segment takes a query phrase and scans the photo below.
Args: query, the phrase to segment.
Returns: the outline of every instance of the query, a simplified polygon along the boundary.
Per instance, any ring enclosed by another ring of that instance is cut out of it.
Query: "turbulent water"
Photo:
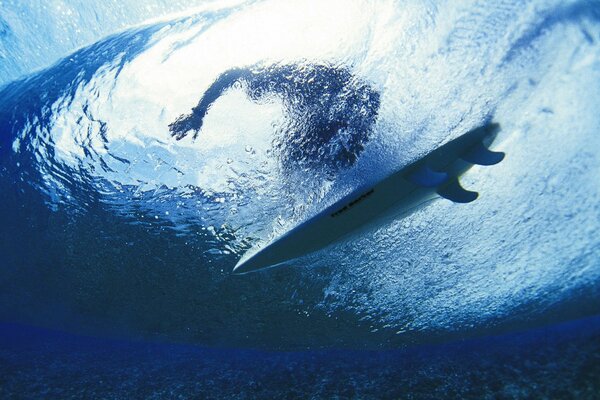
[[[70,53],[77,48],[94,42],[107,35],[131,25],[140,23],[151,18],[161,18],[170,13],[175,13],[195,7],[200,8],[212,7],[210,0],[156,0],[150,1],[128,0],[110,0],[99,2],[84,0],[51,0],[39,1],[3,0],[0,4],[0,85],[22,75],[47,66]],[[234,3],[238,0],[215,0],[221,3]]]
[[[67,56],[52,67],[5,85],[0,91],[0,253],[0,319],[73,331],[162,338],[214,345],[283,348],[343,346],[384,347],[521,328],[600,312],[600,5],[595,1],[482,1],[438,2],[353,0],[318,3],[265,1],[211,8],[122,30]],[[464,186],[481,192],[479,200],[466,206],[438,199],[415,214],[276,269],[243,276],[230,275],[242,253],[295,225],[360,185],[378,180],[457,136],[492,119],[502,126],[494,148],[508,153],[504,162],[493,168],[474,167],[462,179]],[[4,63],[3,82],[23,71]],[[0,19],[0,39],[11,35]],[[323,126],[328,132],[327,141],[315,133]],[[188,121],[180,135],[176,121]],[[202,108],[202,99],[211,97],[210,107]],[[352,142],[358,133],[366,134],[359,143]]]

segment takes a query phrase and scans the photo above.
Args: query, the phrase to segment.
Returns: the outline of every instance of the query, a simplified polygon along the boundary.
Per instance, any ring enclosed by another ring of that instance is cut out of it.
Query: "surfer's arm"
[[[251,72],[247,69],[243,69],[235,68],[222,73],[205,92],[202,97],[197,106],[193,107],[191,113],[187,115],[182,115],[174,122],[168,126],[172,136],[179,140],[187,136],[191,130],[194,132],[195,139],[202,126],[204,118],[212,104],[227,90],[233,86],[236,82],[245,79]]]

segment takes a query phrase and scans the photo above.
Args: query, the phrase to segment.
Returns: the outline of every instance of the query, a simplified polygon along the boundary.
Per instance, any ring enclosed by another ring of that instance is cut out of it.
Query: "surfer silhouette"
[[[208,88],[190,114],[181,115],[177,120],[168,126],[172,135],[178,140],[192,134],[195,139],[201,130],[203,122],[213,103],[230,88],[240,85],[251,100],[257,102],[263,100],[268,96],[276,96],[282,101],[285,112],[285,123],[278,129],[274,145],[285,167],[301,166],[310,167],[322,166],[331,171],[350,166],[355,162],[369,138],[376,120],[380,104],[380,95],[367,83],[354,76],[347,68],[322,64],[276,64],[268,66],[254,66],[246,68],[233,68],[222,73]]]

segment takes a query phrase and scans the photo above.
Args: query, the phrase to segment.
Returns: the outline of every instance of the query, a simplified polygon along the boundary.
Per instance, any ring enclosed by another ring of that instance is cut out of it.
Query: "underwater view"
[[[13,399],[210,399],[442,399],[600,399],[600,0],[471,0],[449,1],[403,0],[205,0],[93,2],[89,0],[0,1],[0,398]]]

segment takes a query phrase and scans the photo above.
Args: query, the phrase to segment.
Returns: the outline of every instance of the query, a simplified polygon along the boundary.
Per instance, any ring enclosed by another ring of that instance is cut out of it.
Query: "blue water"
[[[280,2],[126,1],[111,5],[80,0],[33,5],[15,1],[0,2],[0,316],[5,367],[1,389],[20,397],[44,397],[43,390],[64,390],[64,396],[85,397],[82,387],[97,397],[158,396],[168,386],[177,394],[208,392],[207,397],[271,397],[284,385],[267,371],[290,368],[298,377],[296,397],[377,397],[374,387],[390,390],[388,397],[510,397],[593,397],[598,388],[598,321],[600,300],[600,2],[596,1],[380,1]],[[464,206],[439,199],[406,218],[391,220],[369,231],[279,268],[242,276],[230,274],[241,255],[300,223],[358,187],[377,181],[465,132],[493,120],[502,126],[493,148],[508,155],[494,168],[474,167],[461,180],[464,187],[481,192],[478,201]],[[233,369],[241,369],[241,381],[253,380],[265,394],[224,387]],[[99,378],[91,372],[74,376],[75,388],[50,383],[54,376],[92,370],[93,359],[103,359]],[[201,372],[187,366],[206,355],[209,360]],[[353,392],[342,392],[341,382],[358,377]],[[40,385],[28,389],[23,382],[35,376]],[[97,382],[114,379],[122,383],[108,387]],[[141,384],[164,377],[156,387]]]
[[[521,333],[468,340],[443,345],[414,347],[409,349],[383,352],[326,350],[299,352],[271,352],[251,350],[211,349],[185,345],[135,343],[130,341],[98,339],[12,325],[0,325],[0,395],[4,398],[138,398],[159,399],[192,398],[215,399],[223,398],[244,399],[264,398],[413,399],[459,398],[472,399],[570,398],[597,399],[600,388],[600,318],[596,317]]]

